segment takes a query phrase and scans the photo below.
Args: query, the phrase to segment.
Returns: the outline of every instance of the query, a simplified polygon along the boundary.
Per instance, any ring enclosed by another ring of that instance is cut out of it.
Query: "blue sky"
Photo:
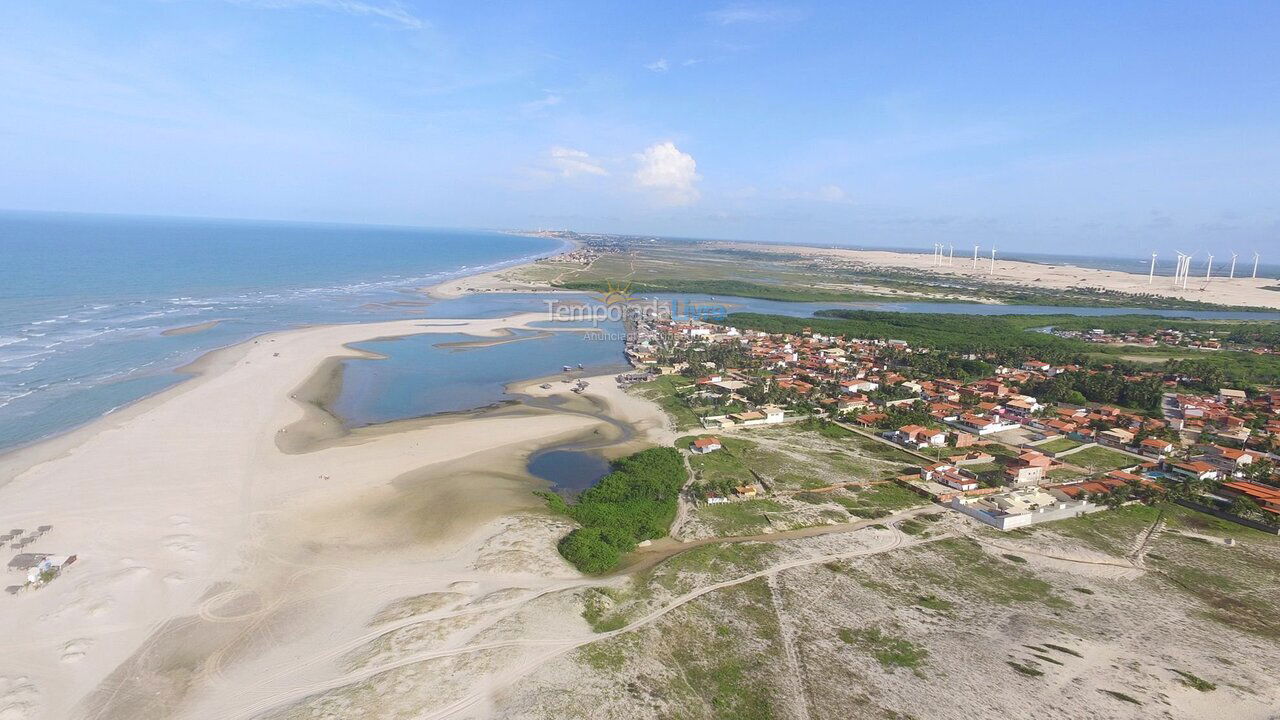
[[[388,0],[45,0],[0,6],[0,206],[23,209],[266,218],[467,227],[535,227],[861,245],[998,244],[1009,249],[1139,254],[1154,249],[1280,248],[1280,3],[1184,2],[554,3],[434,3]]]

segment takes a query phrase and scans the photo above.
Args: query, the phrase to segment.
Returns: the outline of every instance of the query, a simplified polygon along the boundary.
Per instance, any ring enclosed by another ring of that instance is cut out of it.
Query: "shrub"
[[[584,573],[602,573],[616,566],[624,554],[634,549],[638,542],[665,535],[675,515],[678,496],[688,477],[678,451],[672,448],[652,448],[615,461],[610,472],[598,484],[582,493],[571,506],[558,496],[546,495],[549,506],[554,510],[565,512],[582,526],[562,539],[558,545],[561,555]]]
[[[558,543],[560,554],[581,571],[588,573],[599,573],[610,569],[618,563],[621,557],[621,552],[604,538],[604,532],[597,528],[582,528],[573,530]]]

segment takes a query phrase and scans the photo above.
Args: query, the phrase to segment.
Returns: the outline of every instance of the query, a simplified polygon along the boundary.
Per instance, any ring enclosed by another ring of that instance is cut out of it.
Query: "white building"
[[[1069,499],[1066,495],[1037,488],[1029,488],[973,498],[967,497],[957,497],[950,502],[951,508],[1001,530],[1010,530],[1043,522],[1065,519],[1105,509],[1101,506],[1085,501]]]

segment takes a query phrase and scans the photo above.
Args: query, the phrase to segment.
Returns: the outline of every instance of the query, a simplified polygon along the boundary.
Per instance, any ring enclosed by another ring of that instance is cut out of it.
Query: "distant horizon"
[[[722,237],[698,237],[638,232],[602,230],[582,230],[569,228],[505,227],[466,227],[437,224],[398,224],[390,223],[243,217],[231,217],[114,212],[97,212],[0,208],[0,215],[57,216],[172,221],[192,221],[328,227],[377,228],[436,231],[519,233],[558,232],[642,237],[647,236],[676,241],[747,243],[765,245],[791,245],[799,247],[823,248],[929,254],[933,245],[891,245],[799,240],[795,241]],[[1058,253],[1029,249],[997,247],[997,259],[1018,260],[1017,256],[1068,259],[1103,259],[1142,262],[1150,259],[1150,250],[1130,255],[1103,253]],[[1156,275],[1172,274],[1171,262],[1176,249],[1170,248],[1158,251]],[[1237,269],[1248,268],[1251,272],[1253,249],[1240,250]],[[1259,272],[1280,273],[1280,262],[1267,262],[1264,255],[1259,264]],[[1229,251],[1222,255],[1215,253],[1215,278],[1226,265],[1221,262],[1224,256],[1229,264]],[[1207,257],[1205,249],[1194,249],[1195,267],[1201,267]],[[973,243],[969,243],[961,253],[961,245],[956,244],[957,259],[971,257]],[[989,257],[990,245],[982,245],[978,258]]]

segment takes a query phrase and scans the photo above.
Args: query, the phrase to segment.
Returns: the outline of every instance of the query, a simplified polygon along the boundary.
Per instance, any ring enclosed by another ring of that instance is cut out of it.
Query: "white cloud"
[[[551,163],[562,177],[569,178],[584,175],[590,175],[605,176],[609,174],[607,170],[601,166],[599,162],[588,153],[584,151],[560,146],[554,146],[548,150]]]
[[[746,24],[756,24],[794,20],[798,16],[794,10],[774,6],[747,4],[731,4],[720,9],[706,13],[706,17],[712,22],[721,25]]]
[[[654,72],[666,72],[669,68],[669,63],[665,58],[661,58],[654,62],[646,65],[645,68]]]
[[[562,96],[551,93],[547,93],[542,99],[525,103],[520,106],[523,112],[535,114],[560,104],[563,100]]]
[[[817,199],[829,202],[846,202],[848,199],[847,193],[840,187],[836,185],[827,185],[818,189],[816,195]]]
[[[672,141],[654,144],[635,156],[639,166],[634,175],[634,182],[641,188],[654,191],[666,203],[673,205],[688,205],[698,200],[701,194],[694,184],[702,178],[696,173],[696,162],[692,156],[679,150]]]
[[[409,29],[424,29],[428,24],[416,16],[406,8],[400,0],[385,0],[381,3],[364,0],[227,0],[235,4],[268,9],[288,9],[308,7],[314,7],[357,16],[369,16],[393,22]]]

